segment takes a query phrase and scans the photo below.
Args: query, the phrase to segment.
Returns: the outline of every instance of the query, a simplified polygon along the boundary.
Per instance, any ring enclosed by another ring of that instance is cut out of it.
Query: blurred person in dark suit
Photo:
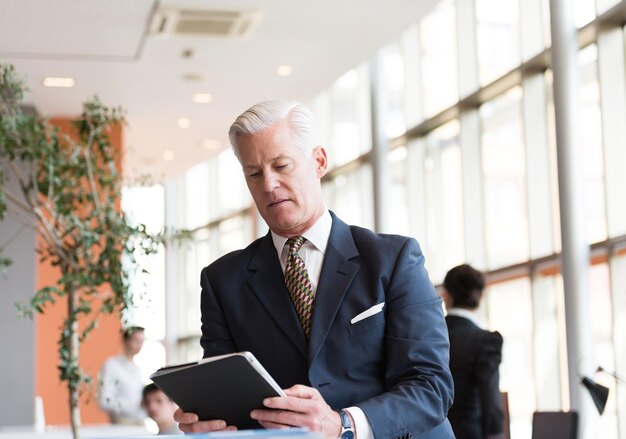
[[[446,322],[449,330],[450,346],[450,368],[453,376],[455,396],[453,404],[449,411],[448,416],[456,437],[460,439],[490,439],[503,438],[503,414],[501,397],[499,389],[499,366],[501,362],[503,339],[499,332],[491,332],[481,328],[475,312],[480,303],[485,283],[483,274],[469,265],[464,264],[453,268],[448,272],[444,280],[444,289],[442,294],[447,310]]]

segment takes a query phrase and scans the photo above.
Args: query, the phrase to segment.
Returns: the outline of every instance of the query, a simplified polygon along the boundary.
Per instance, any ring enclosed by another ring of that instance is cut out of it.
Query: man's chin
[[[268,222],[270,229],[276,233],[283,235],[284,234],[289,234],[289,232],[295,228],[297,223],[291,218],[283,216],[279,218],[273,218],[271,222]]]
[[[289,232],[293,229],[293,225],[291,224],[281,223],[275,222],[270,227],[273,231],[282,235],[283,234],[289,234]]]

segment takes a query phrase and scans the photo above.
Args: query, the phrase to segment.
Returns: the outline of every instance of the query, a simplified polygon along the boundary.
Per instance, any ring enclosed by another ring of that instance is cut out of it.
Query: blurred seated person
[[[139,368],[133,361],[134,356],[141,351],[144,341],[144,327],[132,326],[123,331],[122,340],[122,353],[107,359],[102,367],[100,375],[100,391],[98,401],[101,409],[107,412],[112,424],[136,425],[143,426],[146,415],[141,406],[143,379]]]
[[[457,439],[488,439],[503,438],[503,414],[499,383],[499,366],[501,362],[503,339],[499,332],[490,332],[481,328],[475,310],[479,307],[485,283],[483,274],[469,265],[464,264],[453,268],[447,274],[443,282],[444,289],[442,294],[447,310],[446,322],[449,330],[450,346],[450,367],[454,381],[454,403],[447,414]]]
[[[179,408],[160,388],[152,382],[144,387],[142,394],[142,406],[147,413],[148,417],[155,421],[158,427],[158,435],[175,435],[182,434],[178,427],[178,423],[174,419],[174,412]]]

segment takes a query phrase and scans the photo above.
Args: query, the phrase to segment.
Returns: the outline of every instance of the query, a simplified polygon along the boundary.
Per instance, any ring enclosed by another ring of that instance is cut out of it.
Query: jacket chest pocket
[[[347,328],[349,335],[351,338],[359,335],[373,330],[379,327],[384,326],[385,322],[385,316],[384,312],[379,312],[375,314],[357,322],[353,323],[347,322]]]

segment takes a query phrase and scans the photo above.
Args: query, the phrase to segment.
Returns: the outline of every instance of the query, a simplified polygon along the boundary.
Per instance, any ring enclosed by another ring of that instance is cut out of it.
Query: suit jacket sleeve
[[[481,396],[483,433],[488,436],[497,434],[503,432],[503,415],[501,395],[499,389],[499,366],[501,362],[503,340],[501,335],[497,332],[487,333],[481,350],[479,354],[475,368]]]
[[[449,344],[447,328],[443,315],[442,302],[435,292],[424,266],[424,257],[415,239],[407,239],[400,251],[386,290],[385,369],[385,392],[357,405],[366,413],[376,438],[399,437],[408,432],[421,433],[434,429],[446,420],[447,413],[453,398],[453,382],[449,367]]]
[[[201,298],[201,324],[202,322],[201,331],[202,331],[201,342],[205,357],[231,353],[236,351],[234,343],[221,306],[216,296],[208,279],[208,266],[202,270],[201,277],[201,285],[202,289]]]

